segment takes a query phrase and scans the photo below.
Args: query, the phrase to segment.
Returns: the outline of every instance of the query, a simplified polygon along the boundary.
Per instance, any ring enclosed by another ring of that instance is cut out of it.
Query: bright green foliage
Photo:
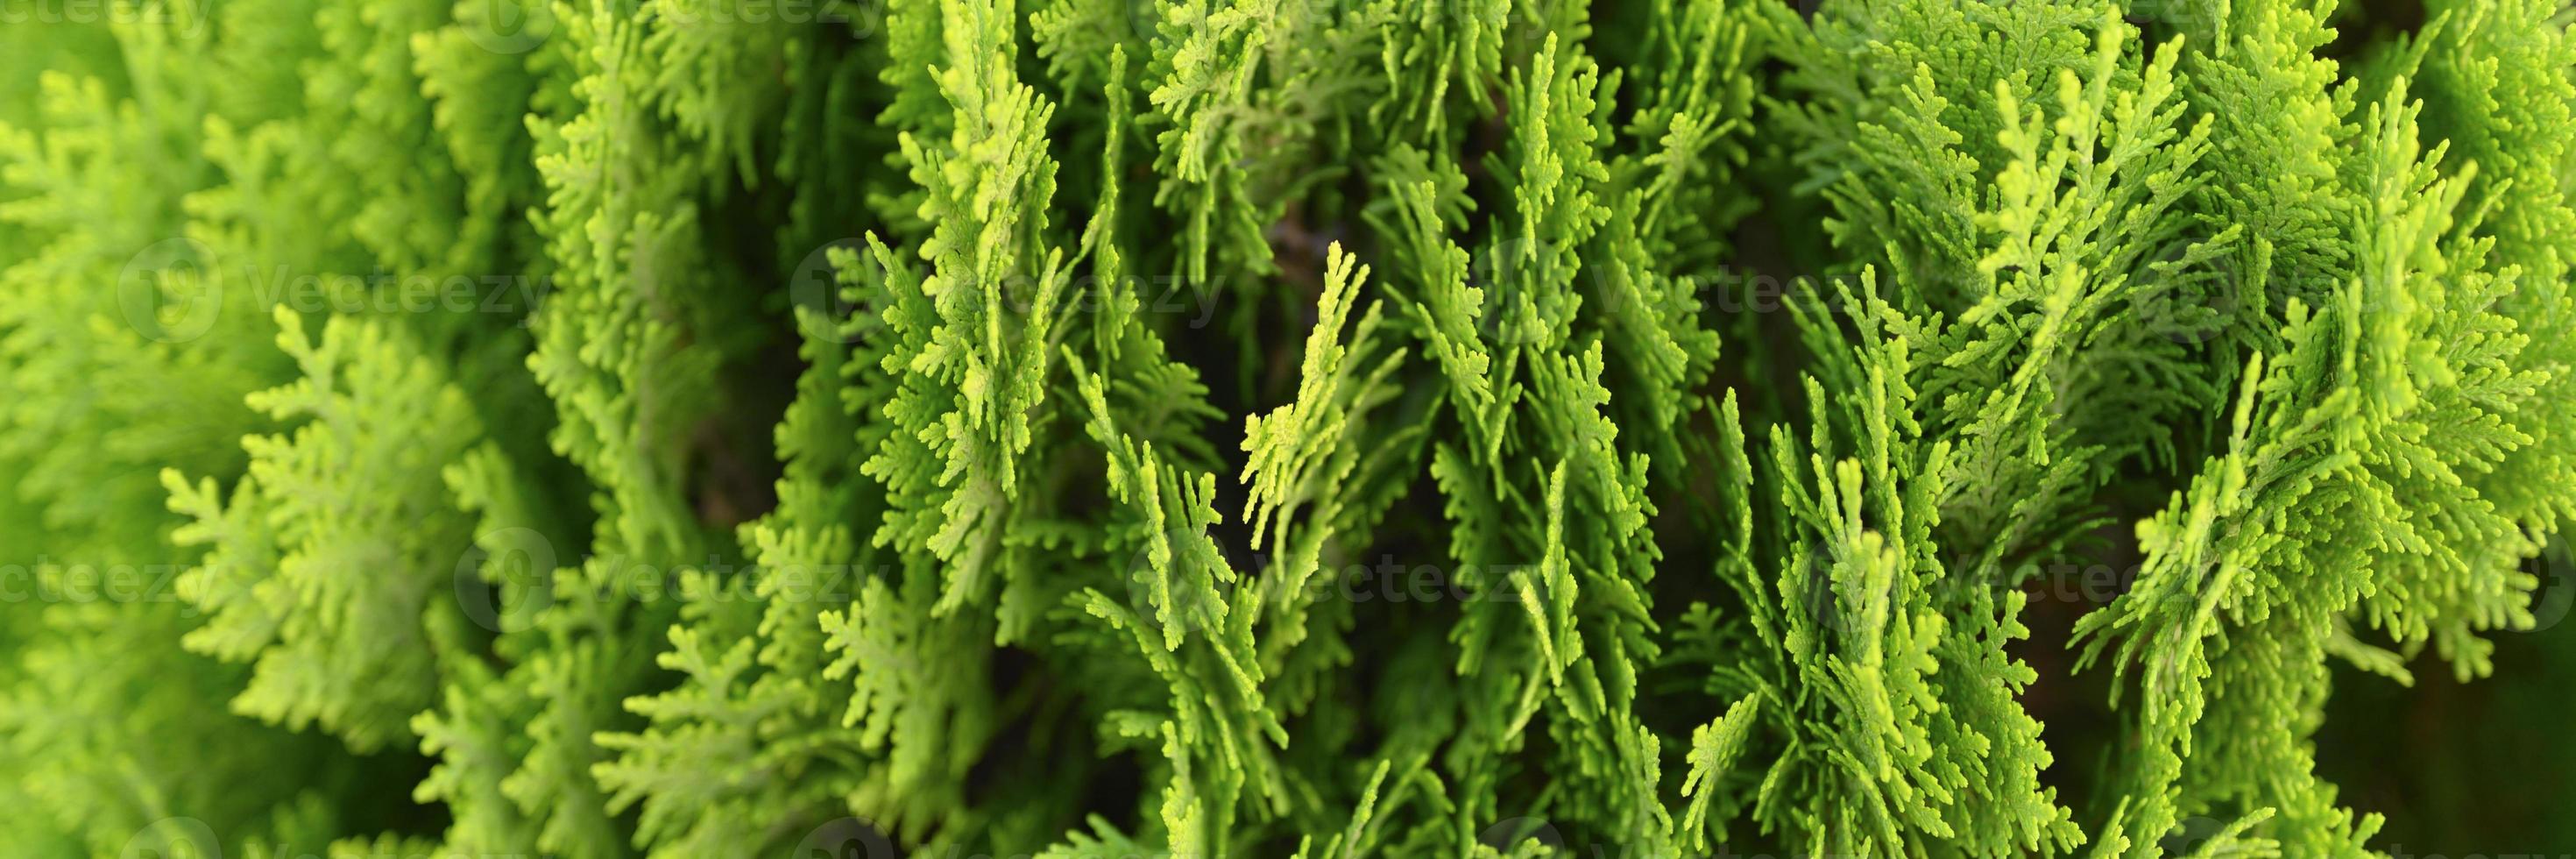
[[[2338,855],[2541,852],[2541,837],[2463,817],[2442,771],[2350,778],[2396,756],[2356,737],[2404,736],[2409,760],[2439,759],[2446,734],[2566,747],[2550,718],[2576,663],[2563,631],[2576,451],[2576,38],[2553,0],[2303,0],[892,0],[568,0],[527,6],[446,0],[113,0],[0,24],[0,295],[0,791],[3,855],[1058,856]]]
[[[437,675],[434,660],[459,633],[460,608],[441,591],[471,523],[439,476],[438,466],[461,457],[482,435],[468,402],[406,338],[369,323],[333,319],[318,343],[307,337],[300,317],[280,307],[278,346],[297,361],[303,378],[246,398],[253,407],[297,427],[292,434],[246,437],[250,468],[225,500],[208,479],[192,486],[175,471],[164,472],[173,511],[195,519],[171,534],[175,545],[207,547],[203,562],[177,579],[181,595],[206,614],[206,623],[183,640],[191,650],[255,665],[248,688],[232,704],[238,712],[298,728],[313,722],[367,752],[405,731],[405,722],[425,706]],[[432,442],[392,427],[441,426],[450,434]]]

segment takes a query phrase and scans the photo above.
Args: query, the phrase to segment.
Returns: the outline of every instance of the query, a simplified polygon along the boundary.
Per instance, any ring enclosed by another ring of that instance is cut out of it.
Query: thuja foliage
[[[1050,856],[2361,855],[2485,824],[2411,819],[2457,768],[2336,785],[2382,760],[2366,738],[2408,700],[2501,687],[2487,723],[2431,722],[2434,733],[2543,736],[2524,768],[2566,767],[2563,527],[2576,506],[2576,43],[2555,0],[2426,0],[2421,7],[2306,0],[893,0],[111,0],[29,7],[0,29],[0,561],[0,807],[9,855],[662,857],[1037,854]],[[2070,599],[2064,569],[2118,570]]]

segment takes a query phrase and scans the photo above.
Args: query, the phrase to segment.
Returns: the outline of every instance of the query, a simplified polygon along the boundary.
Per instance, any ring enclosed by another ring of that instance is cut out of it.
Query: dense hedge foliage
[[[2576,50],[2560,0],[1429,0],[0,0],[0,547],[0,854],[161,856],[1052,856],[2327,855],[2540,852],[2576,840],[2565,717],[2576,691],[2561,530],[2576,505]]]

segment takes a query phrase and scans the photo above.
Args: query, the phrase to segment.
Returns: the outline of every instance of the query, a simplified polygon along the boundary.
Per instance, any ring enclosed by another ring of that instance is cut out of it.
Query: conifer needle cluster
[[[2550,0],[1038,0],[4,0],[0,44],[0,840],[0,855],[169,857],[1384,856],[2344,856],[2426,849],[2408,792],[2339,790],[2393,714],[2344,703],[2497,688],[2492,707],[2418,732],[2536,733],[2546,754],[2516,762],[2568,782],[2565,527],[2576,510],[2576,15]]]

